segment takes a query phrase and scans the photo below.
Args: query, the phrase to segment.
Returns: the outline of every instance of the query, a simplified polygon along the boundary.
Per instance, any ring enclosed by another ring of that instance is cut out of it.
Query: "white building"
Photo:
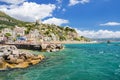
[[[20,27],[16,26],[13,31],[13,35],[14,37],[18,35],[23,36],[25,35],[25,32],[26,28],[24,27]]]
[[[10,33],[12,36],[13,32],[10,28],[5,28],[0,32],[3,34]]]
[[[5,37],[4,38],[4,34],[0,33],[0,41],[3,41]]]
[[[38,38],[40,35],[39,31],[36,29],[35,30],[31,30],[29,33],[32,38]]]

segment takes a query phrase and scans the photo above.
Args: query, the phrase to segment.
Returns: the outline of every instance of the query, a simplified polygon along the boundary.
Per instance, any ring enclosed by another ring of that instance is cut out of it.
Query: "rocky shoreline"
[[[54,52],[58,51],[65,48],[64,47],[62,44],[58,44],[57,42],[57,44],[51,43],[47,44],[49,43],[45,44],[45,43],[41,45],[42,47],[42,51],[50,52]]]
[[[18,50],[15,46],[11,45],[2,45],[4,46],[0,46],[0,70],[3,70],[17,68],[25,68],[31,65],[34,65],[42,61],[45,57],[42,55],[37,55],[30,53]]]

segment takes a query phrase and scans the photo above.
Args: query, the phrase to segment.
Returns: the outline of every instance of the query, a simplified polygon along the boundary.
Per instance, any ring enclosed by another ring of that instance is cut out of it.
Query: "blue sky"
[[[120,5],[120,0],[0,0],[0,10],[3,11],[13,17],[20,20],[29,21],[33,22],[34,21],[37,19],[39,19],[44,23],[48,23],[52,24],[53,23],[57,25],[64,26],[68,26],[76,29],[80,35],[93,38],[108,38],[112,37],[116,38],[120,38],[120,9],[119,11]],[[107,33],[107,37],[106,35]]]

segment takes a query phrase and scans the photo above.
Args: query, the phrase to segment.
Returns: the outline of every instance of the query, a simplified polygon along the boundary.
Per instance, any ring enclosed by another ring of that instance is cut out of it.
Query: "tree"
[[[66,40],[66,37],[65,36],[61,36],[60,35],[59,40],[62,41]]]
[[[84,36],[79,36],[82,38],[84,38]]]
[[[12,35],[10,33],[6,33],[5,36],[6,37],[8,38]]]
[[[79,37],[75,37],[74,39],[73,37],[73,40],[80,41],[80,38]]]

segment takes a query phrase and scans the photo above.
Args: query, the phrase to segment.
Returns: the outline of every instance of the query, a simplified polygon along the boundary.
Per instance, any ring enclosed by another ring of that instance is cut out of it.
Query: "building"
[[[24,36],[25,34],[25,32],[26,28],[24,27],[20,27],[16,26],[13,31],[13,35],[14,37],[19,36]]]
[[[39,38],[40,34],[38,30],[36,28],[35,30],[31,30],[29,33],[32,39],[33,38]]]
[[[35,30],[30,30],[29,34],[26,35],[27,40],[31,42],[40,42],[38,41],[42,42],[43,41],[43,37],[36,28]]]
[[[3,41],[5,39],[4,34],[0,33],[0,41]]]
[[[51,33],[51,37],[53,41],[58,41],[60,39],[53,33]]]

